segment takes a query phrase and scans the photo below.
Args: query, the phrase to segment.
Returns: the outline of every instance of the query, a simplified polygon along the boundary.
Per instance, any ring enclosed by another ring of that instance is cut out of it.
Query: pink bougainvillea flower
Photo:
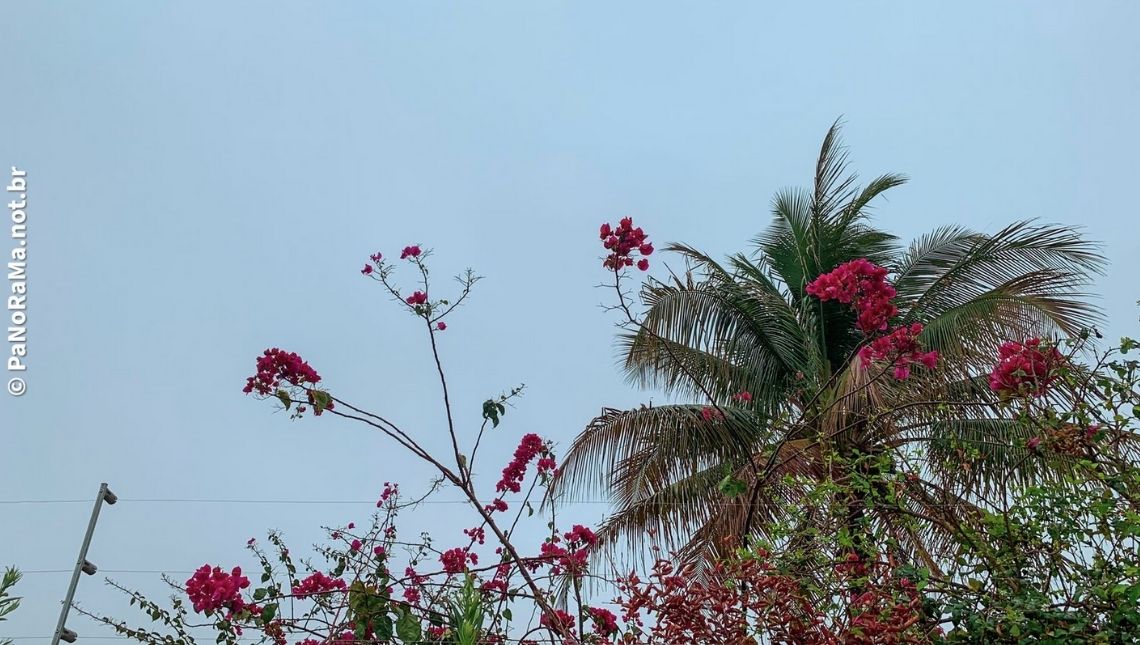
[[[417,305],[422,305],[426,303],[428,299],[426,294],[420,291],[416,291],[405,300],[410,305],[416,306]]]
[[[243,576],[240,567],[236,567],[228,574],[219,567],[211,567],[207,564],[195,571],[191,578],[186,581],[185,590],[196,613],[211,613],[220,609],[228,609],[232,612],[240,612],[246,605],[240,595],[241,591],[249,586],[249,579]]]
[[[457,547],[448,550],[441,554],[440,560],[446,573],[451,574],[456,574],[461,573],[467,569],[467,561],[472,554],[461,548]]]
[[[348,587],[343,579],[330,577],[318,571],[301,581],[296,585],[292,587],[292,593],[301,599],[312,595],[323,594],[335,591],[343,591]]]
[[[830,272],[820,275],[806,287],[806,292],[824,302],[834,300],[853,307],[857,315],[857,327],[865,334],[886,330],[889,320],[899,312],[891,301],[897,293],[886,279],[888,270],[863,258],[859,258],[838,266]]]
[[[272,348],[264,351],[262,356],[258,357],[256,364],[257,373],[254,377],[249,377],[243,391],[248,394],[255,391],[259,394],[266,395],[276,390],[282,381],[295,386],[311,387],[320,381],[320,377],[307,362],[303,361],[296,353],[287,353],[277,348]]]
[[[909,377],[912,364],[920,364],[931,369],[937,365],[938,351],[924,352],[918,338],[924,328],[920,323],[898,326],[887,334],[877,338],[868,345],[862,347],[858,354],[864,367],[874,361],[883,361],[894,365],[893,373],[896,379],[903,380]]]
[[[1037,450],[1043,440],[1039,437],[1031,437],[1027,442],[1027,447],[1031,450]]]
[[[380,263],[383,257],[381,253],[378,252],[370,256],[370,259],[375,263]]]
[[[1039,396],[1045,393],[1048,387],[1058,376],[1057,371],[1064,358],[1056,348],[1038,338],[1030,338],[1023,343],[1011,342],[1003,343],[999,349],[999,361],[990,373],[989,384],[991,389],[1004,396]]]
[[[649,262],[644,258],[653,252],[652,244],[648,242],[646,233],[639,227],[634,228],[631,217],[622,218],[616,228],[608,224],[603,224],[599,231],[603,246],[609,253],[602,265],[615,271],[635,265],[634,252],[644,257],[636,261],[637,267],[643,271],[648,270]]]
[[[701,417],[706,421],[723,420],[723,414],[718,410],[709,406],[704,406],[700,411]]]
[[[606,637],[616,634],[618,630],[617,619],[615,614],[603,608],[592,608],[587,609],[587,613],[594,623],[594,631],[601,636]]]
[[[516,493],[521,492],[521,485],[525,477],[527,465],[539,455],[549,456],[549,449],[543,440],[537,434],[529,433],[521,438],[519,445],[514,453],[512,461],[503,469],[501,478],[496,487],[497,492],[504,492],[508,491]]]
[[[362,275],[369,275],[373,273],[373,269],[372,265],[370,265],[366,264],[361,271]]]
[[[412,245],[404,248],[401,254],[401,260],[406,259],[410,257],[418,257],[421,253],[421,248],[417,245]]]
[[[447,329],[447,325],[444,321],[439,321],[436,326],[437,330],[442,331],[446,330]]]
[[[354,539],[351,543],[350,548],[352,551],[357,552],[361,550],[362,542],[358,539]]]
[[[752,396],[750,392],[746,391],[741,391],[732,397],[735,401],[747,403],[752,401]]]

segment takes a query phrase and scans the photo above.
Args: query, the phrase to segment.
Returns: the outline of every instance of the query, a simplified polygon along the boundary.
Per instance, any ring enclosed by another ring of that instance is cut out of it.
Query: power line
[[[374,505],[376,500],[329,500],[267,499],[216,499],[194,498],[120,498],[119,501],[130,503],[186,503],[209,504],[253,504],[312,505],[353,505],[362,504]],[[0,500],[0,504],[13,505],[36,505],[63,504],[87,502],[91,500],[50,499],[30,500]],[[470,504],[470,500],[424,500],[416,503],[430,505],[463,505]],[[561,502],[565,505],[586,504],[612,504],[611,500],[574,500]],[[529,500],[504,500],[508,503],[523,503]],[[480,504],[490,503],[494,500],[480,500]],[[539,500],[530,500],[532,503]]]
[[[99,569],[97,573],[134,574],[174,574],[195,573],[191,570],[166,570],[150,569],[146,570],[134,569]],[[21,569],[20,574],[47,574],[70,573],[72,569],[48,569],[26,570]]]

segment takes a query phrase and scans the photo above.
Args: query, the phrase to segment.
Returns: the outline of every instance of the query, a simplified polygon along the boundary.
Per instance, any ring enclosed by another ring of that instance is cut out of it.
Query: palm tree
[[[722,263],[683,243],[667,248],[685,258],[689,270],[666,281],[649,281],[642,289],[645,317],[620,338],[627,377],[644,388],[661,388],[681,403],[628,410],[606,409],[574,440],[554,489],[567,500],[608,494],[616,510],[598,531],[603,544],[639,548],[650,534],[656,543],[696,562],[717,554],[722,536],[770,532],[779,520],[822,524],[828,516],[847,528],[872,525],[895,546],[937,571],[931,553],[950,542],[950,519],[965,517],[1012,480],[1031,481],[1049,473],[1041,459],[1026,459],[1029,430],[998,406],[985,381],[1001,341],[1037,336],[1078,334],[1098,320],[1082,290],[1104,263],[1096,247],[1069,228],[1020,221],[990,236],[957,226],[941,227],[901,248],[894,236],[871,227],[866,214],[874,199],[907,180],[891,173],[858,188],[835,123],[823,141],[811,190],[782,190],[773,201],[774,222],[754,240],[754,253],[732,255]],[[806,295],[805,286],[819,275],[860,257],[890,269],[899,313],[895,323],[922,323],[921,343],[940,353],[937,369],[897,381],[852,359],[865,341],[848,307]],[[912,482],[893,505],[867,507],[865,496],[848,488],[818,507],[811,483],[849,479],[868,464],[909,473]],[[745,492],[729,499],[718,486],[727,476],[744,485]],[[748,403],[733,398],[744,390],[753,396]],[[788,509],[807,508],[791,519]]]

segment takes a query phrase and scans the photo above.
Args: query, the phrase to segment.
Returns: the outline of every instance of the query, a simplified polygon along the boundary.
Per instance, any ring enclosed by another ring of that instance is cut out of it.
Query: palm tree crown
[[[668,281],[650,281],[643,286],[644,319],[620,338],[627,375],[644,388],[661,388],[684,403],[627,410],[606,409],[573,441],[555,488],[570,497],[608,494],[617,509],[598,532],[605,544],[637,546],[648,535],[687,558],[700,559],[715,554],[721,536],[766,530],[792,506],[804,506],[808,490],[803,484],[837,476],[828,454],[886,456],[890,468],[909,471],[916,480],[895,508],[865,513],[857,499],[835,499],[842,518],[872,521],[896,543],[929,565],[931,549],[946,541],[938,519],[949,513],[969,513],[1004,478],[1032,479],[1044,474],[1040,460],[1024,460],[1026,429],[999,408],[985,381],[1001,341],[1037,336],[1078,334],[1098,319],[1083,290],[1104,261],[1095,246],[1068,228],[1017,222],[990,236],[957,226],[941,227],[903,247],[894,236],[870,226],[866,211],[875,198],[906,181],[901,175],[882,175],[861,188],[850,173],[836,123],[823,140],[812,188],[781,191],[773,201],[773,223],[754,240],[754,252],[734,254],[722,263],[683,243],[666,248],[685,257],[690,269]],[[896,292],[897,324],[922,323],[921,344],[939,354],[938,366],[904,380],[888,378],[855,358],[867,339],[856,327],[851,307],[810,296],[805,289],[816,277],[860,257],[888,269]],[[746,493],[729,498],[717,487],[727,474],[746,484]],[[899,510],[920,522],[896,522]]]

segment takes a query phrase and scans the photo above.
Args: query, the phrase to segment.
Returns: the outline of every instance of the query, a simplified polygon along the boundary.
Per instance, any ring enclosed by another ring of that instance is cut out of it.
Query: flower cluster
[[[381,253],[378,252],[371,255],[370,258],[371,264],[366,263],[361,271],[362,275],[369,276],[374,272],[374,268],[381,268],[383,257]]]
[[[405,300],[409,305],[416,306],[425,304],[428,300],[426,293],[417,290]]]
[[[705,406],[701,408],[700,413],[703,420],[709,422],[723,420],[724,416],[720,410],[710,406]]]
[[[891,301],[897,292],[886,280],[888,270],[861,258],[840,265],[830,272],[819,276],[806,287],[807,294],[818,297],[822,301],[836,300],[841,303],[852,305],[857,314],[857,326],[865,334],[887,330],[888,321],[899,312]]]
[[[999,349],[999,361],[990,374],[989,385],[992,390],[1003,396],[1038,396],[1043,394],[1051,382],[1057,378],[1056,370],[1063,359],[1056,347],[1044,342],[1039,338],[1030,338],[1023,343],[1011,342],[1003,343]]]
[[[392,497],[395,495],[398,496],[399,490],[399,485],[395,483],[385,482],[380,498],[376,503],[376,507],[379,508]]]
[[[444,571],[449,574],[456,574],[461,573],[466,570],[468,560],[472,564],[478,564],[478,559],[477,555],[464,548],[457,547],[447,550],[441,554],[440,558]]]
[[[618,629],[616,615],[610,611],[602,608],[596,608],[592,607],[587,610],[587,613],[594,623],[594,629],[596,633],[604,637],[607,637],[617,633]]]
[[[292,591],[294,595],[300,598],[304,598],[312,595],[321,594],[337,591],[343,591],[347,588],[345,581],[339,578],[332,578],[318,571],[308,577],[292,587]]]
[[[414,258],[421,255],[421,248],[417,245],[411,245],[405,247],[402,251],[400,259],[402,260],[410,258]]]
[[[527,465],[538,455],[544,455],[537,465],[540,475],[554,470],[555,463],[546,444],[537,434],[530,433],[523,436],[519,445],[516,449],[512,461],[502,470],[502,476],[496,487],[497,492],[520,492],[522,483],[525,478]]]
[[[240,567],[236,567],[228,574],[220,568],[203,565],[186,582],[186,592],[196,613],[204,613],[209,614],[224,607],[232,612],[239,612],[247,606],[240,596],[241,590],[247,588],[251,582],[242,575]]]
[[[280,383],[284,381],[296,386],[313,385],[320,381],[320,377],[311,366],[295,353],[287,353],[277,348],[266,349],[256,362],[257,372],[255,376],[249,377],[243,391],[248,394],[256,390],[259,394],[266,395],[277,389]]]
[[[860,349],[859,356],[864,365],[877,361],[883,361],[894,365],[894,377],[900,380],[908,378],[912,364],[921,364],[931,370],[937,365],[938,351],[923,352],[917,336],[924,330],[921,324],[915,323],[908,326],[899,326],[886,335],[882,336]]]
[[[563,628],[571,632],[572,634],[575,623],[574,617],[565,610],[554,610],[558,620]],[[544,612],[540,619],[540,625],[547,627],[552,627],[554,626],[549,615]]]
[[[644,256],[636,262],[638,269],[645,271],[649,269],[649,261],[645,257],[651,255],[654,250],[652,244],[647,241],[648,237],[640,227],[634,228],[630,217],[622,218],[616,228],[607,223],[602,225],[600,229],[600,237],[606,250],[610,251],[610,255],[604,260],[603,267],[615,270],[634,265],[634,252]]]
[[[559,575],[565,571],[576,577],[581,575],[585,571],[590,550],[596,543],[597,539],[595,533],[590,529],[581,525],[574,525],[570,531],[565,533],[561,537],[555,534],[541,545],[539,558],[534,565],[551,564],[551,575]]]

